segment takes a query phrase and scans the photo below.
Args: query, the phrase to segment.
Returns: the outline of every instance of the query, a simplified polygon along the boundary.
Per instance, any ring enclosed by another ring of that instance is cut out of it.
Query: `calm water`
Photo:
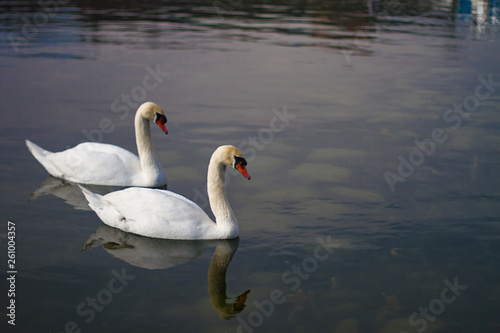
[[[1,166],[1,332],[162,332],[500,332],[500,64],[499,1],[299,1],[294,3],[274,1],[70,1],[0,1]],[[189,197],[206,209],[205,184],[207,161],[218,144],[238,145],[247,157],[251,182],[238,175],[229,174],[228,195],[242,228],[238,241],[203,242],[176,242],[143,238],[105,227],[94,213],[86,208],[75,188],[50,177],[25,148],[27,138],[50,150],[58,151],[88,140],[107,142],[136,151],[132,120],[137,104],[150,99],[167,110],[169,136],[152,129],[156,149],[169,178],[169,189]],[[16,224],[15,296],[9,296],[7,234],[8,220]],[[7,323],[10,300],[15,299],[15,327]]]

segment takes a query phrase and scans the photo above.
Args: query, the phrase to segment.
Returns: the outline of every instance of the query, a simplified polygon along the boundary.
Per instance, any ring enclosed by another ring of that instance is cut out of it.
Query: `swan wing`
[[[73,182],[80,183],[124,186],[133,185],[133,176],[141,173],[140,161],[138,157],[132,153],[122,148],[113,145],[97,143],[82,143],[75,147],[64,151],[46,155],[47,161],[59,172],[55,176],[66,179]]]
[[[99,198],[106,203],[98,205],[90,203],[91,207],[106,224],[124,231],[153,238],[178,239],[211,239],[216,225],[200,207],[193,202],[173,192],[165,190],[142,188],[129,188],[111,193]],[[111,212],[103,212],[103,207]]]
[[[90,142],[81,143],[73,148],[71,149],[76,149],[82,151],[87,151],[100,152],[112,154],[120,156],[127,159],[130,158],[139,158],[135,154],[125,149],[115,145],[102,143]]]

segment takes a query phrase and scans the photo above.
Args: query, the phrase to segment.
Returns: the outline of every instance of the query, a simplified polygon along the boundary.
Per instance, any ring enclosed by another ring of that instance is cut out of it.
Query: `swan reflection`
[[[46,180],[42,182],[34,192],[30,195],[30,201],[46,195],[53,195],[64,200],[68,204],[77,210],[91,211],[88,202],[77,184],[60,178],[49,176]],[[125,188],[121,186],[91,185],[86,185],[92,192],[104,195],[111,192],[123,189]],[[161,189],[166,189],[168,186],[157,187]]]
[[[232,299],[226,295],[226,275],[227,269],[239,245],[239,238],[227,240],[186,241],[157,239],[140,236],[122,231],[103,224],[91,235],[83,246],[82,251],[101,246],[110,254],[134,266],[150,270],[171,268],[191,261],[202,255],[206,248],[216,247],[208,271],[208,292],[211,305],[218,313],[220,318],[226,320],[243,311],[249,290]]]

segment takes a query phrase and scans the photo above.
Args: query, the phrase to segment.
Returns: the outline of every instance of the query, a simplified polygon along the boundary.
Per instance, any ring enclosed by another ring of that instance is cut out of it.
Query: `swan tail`
[[[28,140],[25,140],[26,145],[32,154],[38,161],[47,171],[51,175],[56,177],[63,178],[63,174],[48,161],[47,156],[54,153],[44,149],[39,146]]]
[[[117,227],[116,222],[125,222],[126,218],[109,202],[101,195],[97,194],[82,186],[78,185],[88,202],[89,206],[101,219],[104,223],[113,227]]]
[[[100,209],[103,205],[104,201],[101,195],[95,193],[84,187],[80,185],[78,185],[88,202],[90,207],[94,210]]]

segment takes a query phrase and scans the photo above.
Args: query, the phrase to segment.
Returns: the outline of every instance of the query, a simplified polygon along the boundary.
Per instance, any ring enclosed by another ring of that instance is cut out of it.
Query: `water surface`
[[[7,221],[16,224],[16,327],[7,323],[8,290],[2,286],[2,331],[13,332],[153,332],[161,331],[191,332],[499,332],[499,286],[500,90],[499,1],[488,1],[328,2],[230,1],[161,2],[72,1],[45,9],[33,1],[0,1],[1,113],[1,253],[7,253]],[[75,188],[50,177],[23,145],[26,138],[54,152],[89,140],[116,144],[136,152],[132,121],[136,106],[149,99],[167,110],[169,136],[153,127],[153,141],[169,179],[168,188],[193,200],[209,212],[205,194],[206,169],[211,152],[220,144],[238,145],[247,157],[251,181],[229,172],[228,195],[241,227],[240,239],[230,242],[182,242],[151,240],[108,228],[80,200]],[[8,277],[7,257],[2,255],[2,279]]]

